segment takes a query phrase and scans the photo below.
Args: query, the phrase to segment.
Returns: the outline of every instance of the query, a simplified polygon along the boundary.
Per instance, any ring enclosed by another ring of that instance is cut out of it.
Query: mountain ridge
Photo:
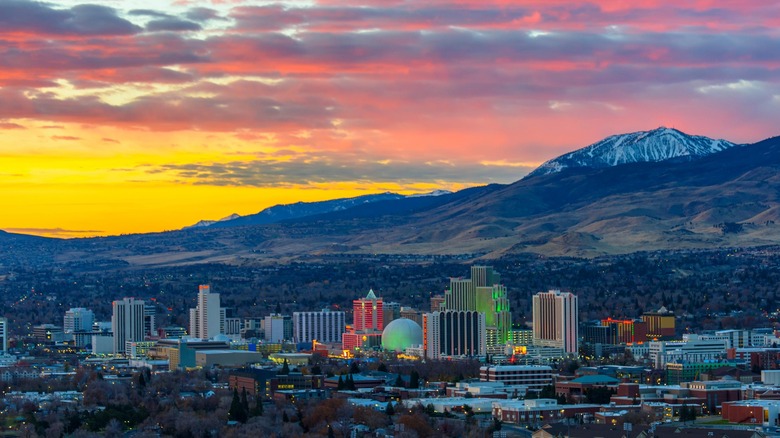
[[[591,168],[601,168],[640,162],[654,162],[672,159],[683,159],[694,160],[738,145],[729,141],[697,135],[690,135],[673,128],[660,127],[652,130],[613,135],[587,146],[562,155],[547,161],[526,176],[526,178],[541,175],[560,172],[566,169],[586,167]]]
[[[161,233],[82,239],[36,241],[27,246],[20,240],[0,256],[0,266],[25,260],[42,265],[57,263],[69,266],[111,266],[137,268],[203,263],[273,263],[333,255],[368,256],[372,254],[461,255],[472,259],[500,257],[507,254],[534,253],[546,256],[592,257],[641,251],[674,250],[780,245],[780,137],[774,137],[752,144],[738,145],[692,160],[670,160],[632,163],[602,168],[581,167],[522,179],[508,185],[492,185],[472,188],[436,197],[389,199],[345,209],[263,225],[197,229]]]

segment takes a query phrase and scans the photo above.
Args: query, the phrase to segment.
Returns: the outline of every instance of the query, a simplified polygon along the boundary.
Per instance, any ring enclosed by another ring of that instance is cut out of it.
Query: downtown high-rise
[[[341,311],[330,311],[328,308],[318,312],[293,312],[293,330],[295,342],[302,343],[306,343],[314,341],[321,343],[338,343],[342,341],[342,335],[345,331],[346,324],[345,319],[345,312]]]
[[[113,335],[113,350],[114,354],[124,354],[127,342],[132,342],[143,341],[145,338],[144,325],[145,305],[144,301],[126,297],[121,300],[113,301],[112,306],[113,310],[111,324]]]
[[[500,283],[500,276],[491,266],[471,266],[471,278],[467,279],[461,278],[450,278],[450,288],[445,292],[442,310],[454,310],[473,311],[484,313],[487,333],[487,346],[492,347],[498,351],[503,351],[505,344],[511,341],[511,314],[506,287]]]
[[[217,293],[211,293],[209,285],[200,285],[197,300],[197,304],[195,308],[190,309],[190,337],[207,340],[222,333],[225,315],[225,313],[220,306],[220,295]]]
[[[538,293],[532,298],[533,321],[533,341],[534,345],[546,347],[562,348],[565,353],[577,354],[579,345],[578,320],[578,301],[577,296],[569,292],[562,292],[558,290],[549,290],[551,291]]]

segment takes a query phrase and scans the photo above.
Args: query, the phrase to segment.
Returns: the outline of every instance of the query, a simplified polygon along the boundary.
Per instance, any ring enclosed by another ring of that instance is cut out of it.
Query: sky
[[[321,0],[277,2],[226,0],[103,0],[99,2],[0,0],[0,194],[0,230],[57,237],[79,237],[169,230],[235,213],[251,214],[276,204],[329,199],[388,191],[408,194],[516,181],[543,162],[611,135],[670,126],[689,133],[747,143],[780,134],[780,3],[755,0],[585,0]]]

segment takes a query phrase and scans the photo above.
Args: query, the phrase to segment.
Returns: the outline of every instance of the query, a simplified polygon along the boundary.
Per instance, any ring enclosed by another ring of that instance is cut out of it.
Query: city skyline
[[[437,1],[419,5],[405,2],[321,1],[252,5],[242,1],[212,2],[117,0],[102,6],[71,0],[42,3],[14,0],[0,3],[0,97],[0,184],[7,196],[0,229],[48,236],[71,237],[169,230],[235,213],[250,214],[275,204],[329,199],[383,191],[415,193],[518,180],[541,162],[613,134],[671,126],[689,133],[749,143],[777,134],[773,115],[780,109],[780,88],[775,77],[778,5],[755,2],[645,2],[629,5],[617,1],[567,2],[515,1],[505,2]]]

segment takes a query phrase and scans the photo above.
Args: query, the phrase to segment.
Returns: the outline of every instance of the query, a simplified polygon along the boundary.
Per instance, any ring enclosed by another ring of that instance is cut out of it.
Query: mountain
[[[387,192],[386,193],[365,195],[354,197],[315,202],[299,202],[291,204],[276,205],[265,209],[255,214],[237,217],[231,220],[216,222],[210,225],[211,228],[224,228],[253,225],[262,225],[337,211],[345,210],[359,205],[372,203],[380,201],[402,199],[403,195]]]
[[[233,220],[242,216],[234,213],[226,217],[216,220],[201,220],[194,224],[190,226],[182,227],[183,230],[196,228],[200,228],[207,227],[213,225],[218,222],[223,222]]]
[[[219,221],[201,221],[197,224],[186,229],[201,227],[224,228],[241,226],[269,224],[328,213],[347,210],[357,206],[371,204],[384,201],[421,197],[436,197],[452,193],[445,190],[437,190],[429,193],[410,195],[403,195],[387,192],[379,194],[364,195],[356,197],[314,202],[299,202],[292,204],[276,205],[265,209],[256,214],[244,216],[233,215]]]
[[[76,270],[124,269],[204,263],[275,263],[303,258],[310,260],[331,255],[368,258],[373,254],[418,255],[455,255],[463,259],[486,259],[521,253],[593,257],[602,255],[661,250],[686,250],[741,247],[762,247],[762,251],[780,252],[780,136],[749,145],[738,145],[692,160],[670,160],[624,164],[608,167],[572,167],[563,172],[541,174],[506,185],[489,185],[438,196],[390,198],[274,223],[227,227],[209,227],[171,232],[84,239],[56,239],[5,246],[6,236],[0,234],[0,267],[31,264],[39,267],[55,264]]]
[[[702,136],[686,134],[673,128],[660,127],[654,130],[614,135],[581,149],[560,156],[546,162],[530,173],[527,177],[549,174],[572,168],[601,168],[640,162],[657,162],[676,158],[681,159],[694,160],[736,146],[736,144],[725,140],[717,140]]]

